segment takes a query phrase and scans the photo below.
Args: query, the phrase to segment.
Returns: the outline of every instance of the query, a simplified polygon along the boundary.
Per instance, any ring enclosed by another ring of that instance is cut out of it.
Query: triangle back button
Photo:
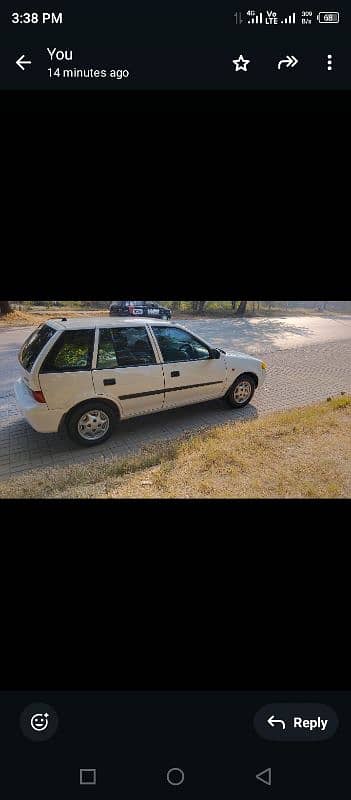
[[[272,786],[272,772],[271,768],[269,768],[261,772],[256,775],[256,779],[268,786]]]

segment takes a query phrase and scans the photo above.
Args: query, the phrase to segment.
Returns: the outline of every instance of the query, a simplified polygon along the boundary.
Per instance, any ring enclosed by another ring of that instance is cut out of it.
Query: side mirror
[[[210,359],[220,359],[221,355],[220,351],[217,349],[214,348],[209,351]]]

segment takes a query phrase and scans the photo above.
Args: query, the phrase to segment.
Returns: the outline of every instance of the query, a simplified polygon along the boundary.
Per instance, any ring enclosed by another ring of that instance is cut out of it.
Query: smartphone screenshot
[[[347,752],[350,738],[351,694],[301,692],[205,691],[146,691],[66,692],[29,692],[0,694],[3,729],[1,743],[4,762],[2,773],[6,788],[12,786],[12,796],[18,798],[27,789],[39,797],[111,797],[136,798],[142,795],[158,798],[208,798],[216,796],[229,800],[239,795],[249,798],[331,796],[342,797],[342,787],[347,785],[349,772]]]
[[[78,299],[72,300],[0,300],[0,519],[4,589],[0,681],[0,784],[4,798],[135,800],[203,800],[327,798],[342,800],[348,796],[351,731],[351,699],[347,631],[347,548],[344,543],[350,509],[351,375],[351,300],[206,300]]]
[[[112,93],[116,107],[127,99],[119,96],[127,93],[131,104],[138,94],[155,93],[200,92],[220,93],[227,98],[227,108],[233,108],[234,98],[251,91],[279,92],[314,91],[338,92],[351,89],[351,71],[349,53],[351,10],[346,4],[333,6],[298,6],[284,2],[270,7],[242,5],[223,0],[216,3],[192,1],[165,4],[155,0],[147,4],[139,1],[114,3],[104,0],[99,4],[75,0],[71,3],[41,5],[5,4],[1,11],[1,61],[0,88],[5,91],[31,93],[46,92],[59,94],[75,92]]]

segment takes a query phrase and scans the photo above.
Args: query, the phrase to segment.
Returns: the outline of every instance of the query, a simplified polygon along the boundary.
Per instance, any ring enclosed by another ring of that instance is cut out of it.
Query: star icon
[[[246,72],[247,70],[247,66],[250,62],[250,60],[243,58],[245,57],[241,54],[238,58],[233,60],[232,62],[235,66],[235,71],[237,72],[241,70]]]

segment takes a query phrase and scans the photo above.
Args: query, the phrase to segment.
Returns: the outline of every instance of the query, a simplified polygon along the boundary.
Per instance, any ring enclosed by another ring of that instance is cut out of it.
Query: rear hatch
[[[52,339],[58,332],[58,328],[46,323],[35,330],[25,341],[19,353],[18,358],[20,366],[21,378],[28,388],[34,391],[40,390],[40,387],[37,370],[34,368],[39,357],[47,347]]]

